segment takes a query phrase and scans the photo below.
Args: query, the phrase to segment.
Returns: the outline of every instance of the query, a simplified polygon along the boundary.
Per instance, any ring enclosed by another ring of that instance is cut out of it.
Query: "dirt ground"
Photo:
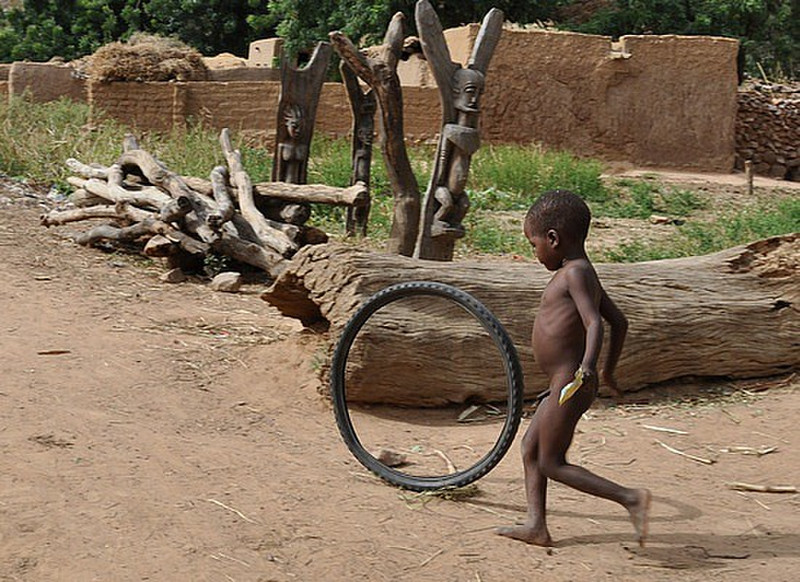
[[[493,528],[522,519],[525,510],[518,442],[497,468],[479,482],[471,497],[448,499],[404,493],[373,478],[349,454],[337,432],[330,407],[320,395],[315,363],[326,338],[280,316],[259,298],[260,287],[253,285],[237,295],[216,293],[195,281],[174,286],[158,281],[162,269],[131,258],[78,247],[69,240],[70,227],[47,230],[37,224],[43,196],[3,182],[0,197],[0,581],[178,580],[238,581],[498,581],[541,578],[553,581],[591,580],[748,580],[793,581],[800,571],[800,496],[791,494],[741,492],[728,488],[729,482],[800,486],[799,383],[793,376],[742,382],[692,383],[642,391],[619,403],[600,400],[580,424],[570,458],[608,477],[635,486],[649,486],[654,494],[649,545],[639,549],[626,515],[614,505],[553,484],[549,494],[550,529],[558,544],[551,550],[528,546],[494,535]],[[677,454],[675,449],[708,461],[703,462]]]

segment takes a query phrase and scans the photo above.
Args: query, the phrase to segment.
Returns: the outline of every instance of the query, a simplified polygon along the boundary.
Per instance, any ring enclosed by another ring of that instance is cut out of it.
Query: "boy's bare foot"
[[[524,542],[530,544],[548,547],[553,546],[552,538],[546,528],[535,528],[526,524],[527,525],[499,527],[496,531],[497,534]]]
[[[649,521],[649,511],[652,497],[651,492],[647,489],[636,489],[637,500],[636,503],[628,507],[629,514],[637,534],[637,539],[640,546],[644,547],[648,533]]]

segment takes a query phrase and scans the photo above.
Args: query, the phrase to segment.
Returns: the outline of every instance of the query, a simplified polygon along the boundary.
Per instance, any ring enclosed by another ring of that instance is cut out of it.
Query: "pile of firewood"
[[[169,264],[175,268],[200,263],[210,254],[221,255],[262,270],[274,279],[283,269],[285,261],[304,245],[325,242],[328,237],[323,231],[305,224],[310,214],[310,203],[320,203],[356,207],[368,204],[368,187],[360,183],[348,188],[338,188],[322,185],[300,185],[276,182],[254,184],[242,166],[240,152],[232,147],[228,130],[223,128],[219,140],[228,165],[215,167],[210,173],[210,180],[179,176],[138,145],[132,136],[125,137],[122,156],[111,166],[90,165],[71,159],[66,162],[73,174],[67,181],[76,189],[70,199],[76,208],[51,211],[40,218],[44,227],[91,219],[110,219],[109,223],[97,225],[78,235],[75,240],[81,245],[138,243],[146,256],[169,257]]]

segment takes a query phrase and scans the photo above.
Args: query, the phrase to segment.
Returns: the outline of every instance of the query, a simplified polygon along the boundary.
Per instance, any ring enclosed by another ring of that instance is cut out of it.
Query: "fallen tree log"
[[[630,264],[598,264],[597,270],[606,290],[630,320],[629,333],[617,372],[620,388],[626,391],[681,377],[761,377],[792,371],[800,364],[800,290],[796,275],[800,260],[800,235],[794,234],[764,240],[705,256]],[[326,320],[330,325],[332,343],[357,307],[371,294],[393,283],[415,280],[431,280],[451,284],[472,294],[488,306],[507,329],[520,354],[528,398],[546,388],[546,379],[534,362],[529,341],[536,310],[550,275],[543,267],[527,262],[430,262],[329,244],[302,249],[263,297],[286,314],[309,323]],[[418,305],[392,312],[394,319],[372,327],[368,344],[379,347],[352,353],[348,361],[348,395],[358,400],[416,405],[438,405],[453,402],[501,400],[504,394],[502,370],[495,366],[496,350],[488,348],[471,328],[434,312],[417,314]],[[461,352],[469,356],[457,358],[457,369],[451,363]],[[408,350],[412,348],[414,361],[409,363]]]

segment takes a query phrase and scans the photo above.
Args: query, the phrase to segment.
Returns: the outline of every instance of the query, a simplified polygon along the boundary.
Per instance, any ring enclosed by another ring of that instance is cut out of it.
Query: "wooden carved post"
[[[361,182],[369,188],[374,128],[374,118],[376,107],[375,93],[372,88],[364,92],[359,84],[357,76],[346,62],[342,61],[340,69],[347,92],[353,115],[352,160],[352,168],[351,185]],[[369,199],[364,206],[347,208],[346,231],[349,236],[357,232],[362,236],[366,236],[370,204]]]
[[[416,21],[424,54],[436,80],[440,92],[443,120],[433,173],[424,198],[421,224],[414,254],[416,258],[448,261],[452,259],[455,240],[465,235],[462,222],[470,203],[465,190],[472,155],[476,152],[480,144],[479,128],[479,100],[485,86],[485,74],[502,30],[503,14],[499,9],[491,9],[484,18],[468,64],[466,68],[452,61],[439,19],[428,0],[420,0],[416,6]]]
[[[293,66],[286,58],[282,61],[281,72],[281,91],[278,107],[276,129],[276,143],[271,180],[296,184],[307,184],[307,167],[317,107],[330,58],[332,54],[332,49],[329,43],[318,43],[308,64],[300,69]],[[280,211],[284,220],[297,224],[306,221],[311,209],[303,205],[290,204]]]
[[[335,49],[359,77],[374,91],[381,113],[381,147],[394,196],[394,214],[391,232],[387,247],[388,252],[409,256],[413,253],[419,225],[420,207],[420,195],[418,183],[411,167],[404,141],[402,93],[396,66],[403,53],[404,16],[399,12],[394,15],[384,38],[384,43],[368,56],[358,50],[345,35],[337,31],[329,34]]]

